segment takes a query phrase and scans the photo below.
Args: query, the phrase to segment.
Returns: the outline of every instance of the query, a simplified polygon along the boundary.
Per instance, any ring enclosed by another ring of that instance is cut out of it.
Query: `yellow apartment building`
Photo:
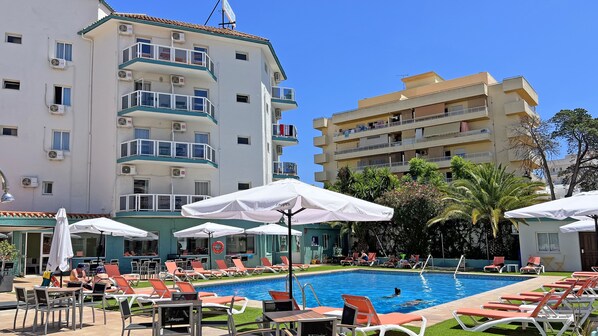
[[[442,78],[434,72],[403,78],[404,90],[358,101],[358,109],[333,114],[329,119],[325,117],[314,119],[313,127],[322,133],[313,139],[314,146],[322,148],[322,153],[314,155],[314,162],[322,166],[323,170],[315,173],[315,180],[319,182],[334,182],[339,168],[347,166],[358,171],[368,167],[387,167],[394,173],[401,175],[408,171],[408,162],[411,158],[420,157],[437,164],[447,179],[451,179],[450,164],[451,157],[458,155],[476,163],[492,162],[509,166],[513,171],[522,170],[523,158],[514,149],[510,149],[509,138],[516,135],[512,128],[523,115],[536,116],[535,108],[538,104],[538,95],[526,79],[520,76],[505,79],[500,83],[486,72],[448,80]]]

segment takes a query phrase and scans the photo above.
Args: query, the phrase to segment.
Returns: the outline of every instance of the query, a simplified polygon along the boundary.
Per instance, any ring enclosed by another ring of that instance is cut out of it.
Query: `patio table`
[[[82,295],[82,287],[48,287],[48,293],[54,295],[58,295],[71,298],[72,306],[72,329],[76,331],[76,305],[78,300],[82,300],[83,296]],[[82,327],[83,312],[82,305],[80,305],[80,311],[79,313],[80,317],[81,325]],[[79,295],[77,300],[77,292]]]

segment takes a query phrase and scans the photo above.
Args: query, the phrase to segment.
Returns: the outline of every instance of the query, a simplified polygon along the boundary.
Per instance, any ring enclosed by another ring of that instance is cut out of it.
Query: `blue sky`
[[[583,107],[597,117],[596,87],[598,72],[596,65],[597,54],[598,2],[592,1],[521,0],[481,1],[477,0],[457,1],[378,1],[302,0],[298,1],[250,0],[228,0],[237,16],[237,30],[268,38],[272,43],[288,77],[281,85],[295,89],[300,108],[283,113],[282,122],[297,125],[301,144],[285,149],[284,161],[298,162],[301,181],[314,183],[314,172],[322,169],[313,163],[313,155],[322,151],[312,145],[312,138],[321,134],[312,128],[312,119],[356,108],[357,100],[403,89],[401,75],[413,75],[432,70],[447,80],[488,70],[497,80],[518,75],[524,75],[539,94],[540,104],[537,110],[543,118],[548,119],[561,109]],[[108,0],[116,11],[138,13],[201,24],[205,21],[217,0],[148,0],[144,1]],[[218,8],[208,25],[217,25],[221,16]]]

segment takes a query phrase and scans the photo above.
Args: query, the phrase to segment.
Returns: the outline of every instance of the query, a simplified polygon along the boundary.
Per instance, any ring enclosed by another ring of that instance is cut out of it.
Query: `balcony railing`
[[[288,162],[273,162],[273,174],[280,175],[286,175],[297,176],[297,165],[296,163]]]
[[[339,136],[343,135],[348,136],[351,134],[363,132],[378,129],[403,125],[412,124],[416,123],[430,120],[434,120],[460,115],[476,113],[487,111],[487,106],[482,106],[478,107],[475,107],[438,114],[428,116],[405,120],[390,122],[384,122],[374,123],[372,127],[364,125],[363,127],[358,127],[341,131],[337,131],[334,136]]]
[[[188,204],[210,198],[212,196],[204,195],[183,195],[161,194],[130,194],[126,195],[121,195],[119,199],[119,211],[145,211],[170,212],[181,211],[182,206]]]
[[[333,154],[337,155],[350,153],[368,150],[391,147],[395,147],[405,145],[434,141],[455,138],[473,135],[482,134],[489,134],[491,130],[485,129],[478,130],[463,132],[442,136],[437,136],[426,138],[425,137],[417,139],[413,138],[410,138],[399,141],[388,143],[374,145],[354,148],[337,151]]]
[[[214,64],[210,57],[205,52],[160,45],[140,42],[133,45],[127,48],[122,51],[123,63],[136,59],[148,59],[169,62],[176,64],[182,64],[199,66],[204,67],[211,73],[214,74]]]
[[[295,98],[294,89],[290,88],[272,86],[272,99],[277,99],[292,102],[296,101],[295,100]]]
[[[273,125],[273,136],[280,137],[297,138],[297,129],[294,125],[280,124],[277,124]]]
[[[475,152],[477,153],[461,154],[456,154],[453,156],[446,156],[430,158],[423,156],[418,157],[424,159],[429,162],[438,162],[449,161],[455,156],[459,156],[465,159],[470,160],[482,158],[488,158],[493,156],[492,152]],[[409,161],[398,161],[396,162],[390,162],[374,164],[369,164],[362,162],[358,163],[357,170],[362,170],[367,167],[372,168],[388,168],[401,166],[405,166],[409,165]]]
[[[190,143],[174,141],[151,140],[141,139],[137,139],[121,143],[121,149],[120,158],[136,156],[166,157],[183,159],[206,160],[215,163],[215,151],[210,145],[199,143]]]
[[[203,97],[183,95],[148,91],[138,90],[122,96],[121,99],[121,110],[139,106],[154,108],[161,108],[173,110],[182,110],[191,112],[204,113],[215,119],[215,110],[214,106],[210,100]]]

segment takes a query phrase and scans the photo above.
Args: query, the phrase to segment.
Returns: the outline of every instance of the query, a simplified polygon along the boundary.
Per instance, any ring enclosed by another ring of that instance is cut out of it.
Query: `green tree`
[[[405,182],[410,181],[416,181],[421,184],[431,184],[435,186],[441,186],[445,185],[444,176],[440,172],[437,164],[429,162],[424,159],[420,158],[412,158],[409,162],[409,171],[401,180]]]
[[[495,238],[501,229],[501,222],[509,222],[517,228],[520,223],[525,223],[523,219],[504,218],[504,212],[515,209],[532,205],[545,201],[547,195],[538,193],[545,185],[541,182],[531,181],[526,178],[516,176],[512,173],[507,172],[505,167],[488,164],[475,165],[469,173],[469,178],[456,180],[450,185],[444,198],[446,206],[440,214],[427,222],[431,225],[451,219],[462,218],[469,219],[473,225],[480,223],[491,229]]]
[[[453,180],[464,179],[469,178],[469,172],[473,169],[475,165],[470,161],[465,159],[460,156],[453,156],[450,163]]]
[[[565,197],[570,197],[578,185],[592,188],[596,184],[591,182],[591,178],[595,175],[598,170],[598,118],[593,118],[588,111],[582,108],[577,108],[573,110],[561,110],[549,120],[554,126],[554,130],[551,135],[553,139],[560,139],[566,141],[568,153],[574,155],[574,162],[564,171],[565,181],[569,186]]]
[[[442,208],[442,194],[434,185],[428,184],[423,184],[413,181],[403,183],[398,189],[392,190],[385,193],[375,201],[378,203],[390,207],[394,208],[394,213],[391,223],[378,223],[373,225],[373,228],[379,236],[382,244],[387,253],[392,253],[397,255],[401,252],[424,255],[429,252],[429,237],[428,228],[426,222],[440,212]]]

